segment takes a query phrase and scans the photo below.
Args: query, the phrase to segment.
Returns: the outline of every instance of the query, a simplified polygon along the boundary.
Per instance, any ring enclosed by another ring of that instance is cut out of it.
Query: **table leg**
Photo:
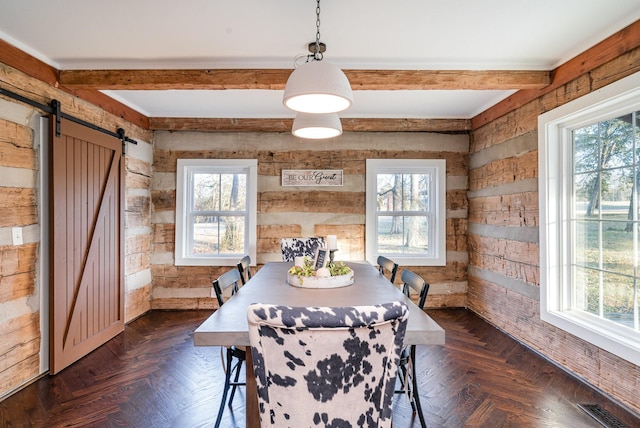
[[[251,351],[249,347],[246,348],[246,389],[245,393],[246,401],[246,428],[260,428],[260,420],[257,396],[257,385],[254,373]]]

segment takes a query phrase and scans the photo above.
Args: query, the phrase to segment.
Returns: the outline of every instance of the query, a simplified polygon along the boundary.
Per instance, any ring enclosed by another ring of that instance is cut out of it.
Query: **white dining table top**
[[[294,306],[353,306],[379,304],[399,300],[405,301],[409,307],[410,313],[405,338],[405,345],[443,345],[445,341],[445,333],[443,329],[404,295],[398,288],[394,286],[368,262],[344,262],[354,270],[354,284],[344,287],[323,289],[301,288],[289,285],[287,281],[287,270],[293,266],[293,262],[270,262],[265,265],[241,288],[237,294],[228,300],[195,330],[194,341],[196,346],[249,346],[247,315],[248,306],[253,303],[264,303]]]

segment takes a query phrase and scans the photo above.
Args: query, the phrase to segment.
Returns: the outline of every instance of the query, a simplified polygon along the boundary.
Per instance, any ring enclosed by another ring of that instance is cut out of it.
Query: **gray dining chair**
[[[225,368],[225,381],[221,400],[215,424],[216,428],[220,426],[228,392],[231,388],[231,393],[228,403],[229,408],[231,408],[235,393],[238,386],[245,386],[246,382],[239,381],[239,378],[242,366],[246,359],[246,353],[245,349],[234,346],[225,347],[226,351]],[[239,289],[239,283],[241,280],[240,272],[236,269],[232,269],[222,274],[216,279],[211,282],[219,305],[221,308],[226,300],[234,295]],[[229,294],[227,298],[224,297]]]
[[[282,260],[289,262],[294,261],[296,257],[304,256],[315,257],[316,249],[325,247],[325,242],[323,237],[306,237],[304,238],[282,238],[280,242],[282,255]]]
[[[237,264],[237,269],[240,274],[240,278],[243,286],[250,280],[252,276],[251,267],[251,260],[249,255],[245,255]]]
[[[257,385],[261,427],[359,426],[376,427],[390,427],[396,375],[408,318],[408,307],[404,302],[397,301],[378,305],[343,307],[296,307],[265,304],[251,304],[247,314],[252,357]]]
[[[415,357],[416,345],[411,345],[402,349],[399,366],[400,376],[399,376],[401,387],[396,393],[407,394],[410,400],[412,411],[417,412],[422,428],[427,427],[420,403],[417,387],[417,382],[415,368]],[[402,291],[410,300],[416,293],[418,297],[417,306],[423,311],[430,286],[421,276],[408,269],[404,269],[401,274],[402,286]]]
[[[398,268],[398,264],[392,260],[384,256],[378,256],[377,260],[377,264],[379,267],[379,272],[385,276],[385,271],[390,272],[389,282],[394,283]]]

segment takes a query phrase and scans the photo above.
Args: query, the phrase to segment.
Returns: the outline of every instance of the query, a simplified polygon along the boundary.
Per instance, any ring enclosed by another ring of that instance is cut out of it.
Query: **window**
[[[179,159],[177,163],[175,265],[198,265],[235,266],[240,257],[248,254],[256,260],[256,217],[257,195],[257,160]]]
[[[639,220],[638,186],[640,182],[640,72],[539,116],[539,182],[541,217],[540,238],[541,262],[541,319],[635,364],[640,364],[639,259]]]
[[[366,161],[366,259],[374,264],[378,256],[383,255],[402,265],[411,266],[444,266],[446,262],[446,184],[445,180],[446,160],[398,160],[383,159]]]

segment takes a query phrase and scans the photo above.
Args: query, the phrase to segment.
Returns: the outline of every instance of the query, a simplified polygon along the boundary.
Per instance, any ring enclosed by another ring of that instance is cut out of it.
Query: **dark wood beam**
[[[211,90],[244,89],[283,90],[292,69],[223,69],[201,70],[146,70],[68,70],[60,71],[60,84],[66,87],[99,90],[149,90],[192,89]],[[482,71],[460,70],[344,70],[354,90],[434,90],[438,89],[455,90],[511,90],[541,88],[551,84],[551,74],[547,71],[497,70]]]
[[[233,132],[291,132],[293,119],[221,118],[189,118],[151,117],[149,121],[149,129],[154,130],[177,131]],[[348,132],[435,132],[468,133],[471,128],[471,120],[463,119],[383,119],[361,118],[341,118],[343,131]]]

